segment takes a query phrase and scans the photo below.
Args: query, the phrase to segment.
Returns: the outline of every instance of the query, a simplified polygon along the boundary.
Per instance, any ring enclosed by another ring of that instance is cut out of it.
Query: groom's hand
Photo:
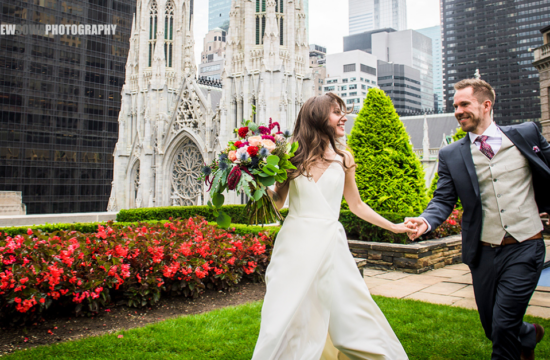
[[[546,225],[550,225],[550,218],[548,218],[548,214],[546,213],[542,213],[540,214],[541,218],[543,217],[547,217],[546,220],[547,220]]]
[[[414,224],[417,228],[416,232],[412,233],[409,234],[409,238],[414,241],[415,240],[427,231],[428,227],[427,223],[421,218],[405,218],[405,225]]]

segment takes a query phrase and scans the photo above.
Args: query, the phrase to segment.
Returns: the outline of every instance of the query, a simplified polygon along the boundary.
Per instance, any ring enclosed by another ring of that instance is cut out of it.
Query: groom
[[[539,212],[550,212],[550,145],[542,136],[534,123],[525,123],[515,126],[496,126],[491,115],[496,93],[489,84],[479,79],[467,79],[456,83],[454,101],[455,115],[462,129],[469,133],[466,137],[440,150],[437,191],[421,217],[406,219],[407,224],[416,224],[419,230],[411,236],[412,240],[436,228],[448,218],[459,197],[464,209],[462,224],[462,259],[471,269],[475,297],[482,325],[486,335],[493,343],[492,359],[506,359],[513,360],[534,359],[534,348],[544,335],[543,326],[522,321],[531,297],[537,285],[544,261],[545,248],[541,232],[543,228]]]

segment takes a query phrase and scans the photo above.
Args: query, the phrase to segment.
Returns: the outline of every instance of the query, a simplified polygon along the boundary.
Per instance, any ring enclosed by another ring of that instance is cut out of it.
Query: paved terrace
[[[367,268],[364,269],[364,277],[371,294],[397,298],[412,299],[431,303],[457,306],[477,310],[472,285],[472,278],[468,266],[464,264],[448,265],[443,268],[426,272],[421,274],[412,274],[395,271],[372,270]],[[527,314],[539,317],[550,319],[550,287],[538,286],[527,310]],[[546,262],[550,262],[550,240],[545,240],[546,248]]]

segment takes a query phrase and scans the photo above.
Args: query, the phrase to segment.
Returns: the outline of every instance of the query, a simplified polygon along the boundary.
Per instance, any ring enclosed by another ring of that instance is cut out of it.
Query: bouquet
[[[211,199],[207,204],[213,211],[221,228],[228,228],[232,219],[221,209],[225,199],[222,193],[226,190],[233,190],[247,195],[249,199],[245,209],[250,224],[270,224],[284,219],[272,199],[267,192],[268,186],[287,180],[287,170],[296,168],[289,160],[294,154],[298,148],[298,142],[290,143],[289,139],[291,135],[289,131],[281,132],[279,123],[270,120],[268,126],[259,125],[250,120],[244,120],[241,127],[234,130],[239,140],[229,142],[227,148],[209,165],[203,167],[203,179],[208,187]],[[252,117],[255,113],[254,106]]]

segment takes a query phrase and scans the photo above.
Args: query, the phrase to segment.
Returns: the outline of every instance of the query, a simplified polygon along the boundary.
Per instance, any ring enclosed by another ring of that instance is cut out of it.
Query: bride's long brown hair
[[[322,160],[332,162],[337,160],[330,160],[325,158],[325,153],[330,143],[335,152],[344,159],[342,164],[345,170],[349,168],[345,160],[344,152],[338,148],[337,144],[336,135],[334,127],[329,124],[329,117],[335,107],[339,107],[344,114],[349,113],[343,100],[338,96],[332,93],[328,93],[323,95],[313,97],[307,100],[300,110],[295,125],[292,141],[297,141],[299,145],[294,157],[289,159],[297,169],[295,170],[289,170],[287,183],[300,175],[310,177],[309,169],[315,161]]]

